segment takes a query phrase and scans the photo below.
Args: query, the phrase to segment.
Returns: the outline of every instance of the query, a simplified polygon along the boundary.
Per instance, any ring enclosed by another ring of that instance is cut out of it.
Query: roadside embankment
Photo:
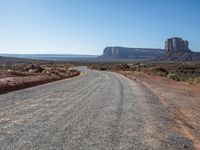
[[[8,70],[4,68],[0,70],[0,94],[6,93],[12,91],[26,88],[51,82],[68,78],[74,77],[80,75],[80,72],[76,70],[72,69],[69,68],[71,67],[64,65],[51,65],[47,64],[43,65],[37,65],[39,64],[35,65],[26,65],[19,69],[18,66],[13,69],[10,66]]]

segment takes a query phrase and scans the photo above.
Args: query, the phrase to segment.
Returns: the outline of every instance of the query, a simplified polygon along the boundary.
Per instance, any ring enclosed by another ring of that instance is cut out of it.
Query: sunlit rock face
[[[118,47],[106,47],[103,52],[103,55],[99,57],[103,59],[151,59],[155,58],[163,53],[163,49],[159,49],[145,48],[134,48]]]
[[[189,46],[188,48],[189,42],[187,40],[183,40],[182,38],[175,37],[173,38],[167,39],[167,41],[165,43],[165,52],[190,52]]]
[[[157,61],[165,61],[182,62],[196,62],[200,61],[200,52],[194,52],[189,49],[189,42],[180,38],[175,37],[173,38],[167,39],[167,41],[165,43],[165,48],[164,53],[155,59]]]

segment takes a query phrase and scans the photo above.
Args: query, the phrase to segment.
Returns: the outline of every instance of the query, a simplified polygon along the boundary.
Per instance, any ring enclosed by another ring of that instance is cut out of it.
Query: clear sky
[[[200,49],[200,0],[0,0],[0,53],[43,53],[76,54],[101,54],[105,46],[119,46],[149,48],[164,48],[164,41],[168,38],[176,36],[189,40],[191,49],[196,51]]]

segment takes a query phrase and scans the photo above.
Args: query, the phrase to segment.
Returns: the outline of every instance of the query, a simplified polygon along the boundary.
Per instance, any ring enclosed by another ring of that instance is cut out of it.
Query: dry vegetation
[[[200,83],[200,63],[130,63],[126,64],[125,63],[121,64],[94,64],[90,67],[93,69],[103,70],[120,71],[128,71],[133,72],[138,74],[139,73],[145,75],[156,75],[164,77],[177,81],[182,81],[192,83]]]
[[[37,85],[50,82],[67,78],[77,76],[81,73],[80,72],[76,70],[72,69],[69,68],[73,66],[72,64],[58,63],[51,63],[47,62],[43,63],[39,62],[33,62],[35,63],[29,62],[31,63],[15,63],[17,64],[11,63],[3,64],[3,62],[0,66],[0,93],[4,93],[7,92]]]

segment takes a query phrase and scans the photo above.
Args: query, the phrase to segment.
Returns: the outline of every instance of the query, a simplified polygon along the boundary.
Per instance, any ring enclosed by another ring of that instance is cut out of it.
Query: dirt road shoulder
[[[118,73],[122,74],[134,80],[137,80],[142,83],[145,87],[149,89],[155,94],[158,96],[162,103],[170,113],[175,120],[176,122],[176,126],[172,129],[179,132],[185,136],[186,137],[192,140],[196,149],[200,149],[200,99],[200,95],[199,91],[200,89],[200,85],[198,84],[190,84],[183,82],[178,82],[171,80],[158,76],[139,75],[132,72],[126,71],[119,71]]]

